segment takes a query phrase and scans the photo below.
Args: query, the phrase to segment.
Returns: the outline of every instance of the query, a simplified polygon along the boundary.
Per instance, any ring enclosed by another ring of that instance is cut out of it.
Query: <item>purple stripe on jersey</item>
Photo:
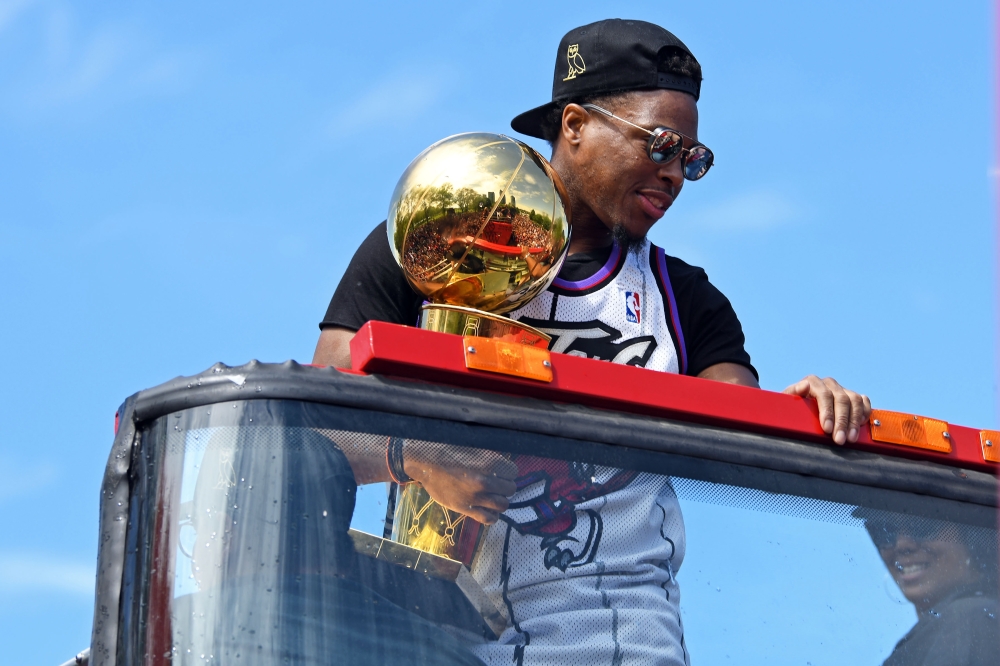
[[[679,356],[681,363],[680,374],[685,374],[687,369],[687,361],[686,346],[682,330],[680,324],[678,312],[676,306],[676,299],[673,292],[665,260],[665,251],[661,248],[656,248],[656,256],[657,264],[668,302],[670,314],[674,329],[676,333],[679,345]]]
[[[592,276],[584,280],[573,282],[556,277],[552,284],[555,286],[566,290],[577,291],[589,289],[607,279],[611,274],[617,265],[621,256],[621,249],[617,242],[615,242],[610,255],[604,266]]]

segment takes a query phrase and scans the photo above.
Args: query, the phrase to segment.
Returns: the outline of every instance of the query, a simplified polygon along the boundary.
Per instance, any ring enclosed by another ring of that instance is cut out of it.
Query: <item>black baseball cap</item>
[[[689,49],[670,32],[655,24],[635,20],[607,19],[573,29],[562,38],[557,52],[553,81],[552,101],[516,116],[511,122],[511,126],[516,132],[543,139],[542,124],[549,113],[561,103],[573,99],[630,90],[662,88],[683,91],[699,99],[701,80],[664,71],[663,62],[669,57],[681,52],[694,58]]]

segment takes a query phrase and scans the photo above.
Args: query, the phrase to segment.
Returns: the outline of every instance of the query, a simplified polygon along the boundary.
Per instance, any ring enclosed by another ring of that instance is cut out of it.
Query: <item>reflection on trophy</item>
[[[430,146],[409,165],[394,190],[388,216],[388,235],[393,254],[411,285],[426,297],[419,325],[425,329],[546,349],[550,339],[546,334],[501,315],[523,305],[548,288],[558,273],[568,248],[569,222],[564,204],[566,195],[558,176],[546,160],[530,147],[506,136],[487,133],[469,133],[449,137]],[[392,540],[471,565],[484,527],[474,520],[438,505],[418,483],[399,488],[392,535]],[[496,355],[503,364],[504,348]],[[475,353],[474,343],[466,350]]]

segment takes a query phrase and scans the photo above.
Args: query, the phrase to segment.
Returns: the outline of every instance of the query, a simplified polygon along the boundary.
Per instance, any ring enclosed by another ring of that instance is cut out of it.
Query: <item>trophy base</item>
[[[493,339],[547,349],[551,337],[544,333],[530,326],[502,316],[471,308],[452,305],[431,303],[422,307],[419,325],[422,329],[465,336],[473,336]]]
[[[422,307],[419,325],[421,329],[460,335],[469,343],[477,339],[485,339],[467,347],[467,367],[551,381],[551,365],[547,366],[542,374],[523,368],[525,355],[548,359],[550,336],[530,326],[502,316],[471,308],[445,304],[426,304]],[[445,508],[436,502],[419,483],[411,483],[397,488],[391,539],[395,543],[440,559],[453,561],[464,569],[472,567],[486,526],[462,514]],[[485,341],[498,342],[499,353],[493,355],[496,367],[469,366],[469,353],[480,349],[478,356],[487,357]],[[520,353],[521,347],[533,348],[530,352]],[[547,379],[536,375],[547,374]]]
[[[392,602],[434,623],[445,625],[495,641],[510,623],[505,609],[496,607],[462,563],[352,529],[348,531],[357,552],[361,582]]]

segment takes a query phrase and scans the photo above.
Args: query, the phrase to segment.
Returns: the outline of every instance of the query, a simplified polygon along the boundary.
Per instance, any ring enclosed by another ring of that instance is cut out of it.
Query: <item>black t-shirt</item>
[[[355,254],[333,296],[320,328],[339,327],[356,330],[368,321],[375,320],[416,326],[424,297],[411,289],[390,250],[385,222],[381,222],[365,239]],[[676,300],[680,325],[687,343],[687,374],[696,376],[712,365],[727,362],[745,366],[758,376],[744,347],[745,339],[741,325],[728,299],[710,283],[704,270],[667,255],[667,268]],[[603,249],[569,255],[559,275],[568,281],[580,281],[596,273],[607,261],[611,251],[611,246]]]

